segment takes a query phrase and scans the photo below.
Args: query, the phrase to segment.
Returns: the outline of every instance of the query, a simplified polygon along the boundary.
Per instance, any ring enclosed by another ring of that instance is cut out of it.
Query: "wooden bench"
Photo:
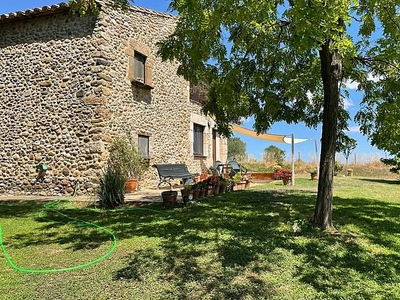
[[[157,169],[159,178],[159,182],[157,186],[158,189],[162,183],[166,183],[170,185],[170,188],[172,188],[171,181],[172,179],[176,179],[178,178],[184,180],[190,179],[194,177],[199,175],[199,173],[190,173],[186,165],[184,164],[154,164],[153,167]]]

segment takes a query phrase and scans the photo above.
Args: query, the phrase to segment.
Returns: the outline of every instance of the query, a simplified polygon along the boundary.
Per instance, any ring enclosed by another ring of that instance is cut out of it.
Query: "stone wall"
[[[114,135],[129,132],[134,135],[143,134],[150,136],[150,165],[157,163],[186,163],[192,172],[200,172],[212,165],[211,144],[213,121],[202,114],[199,105],[189,100],[189,83],[175,74],[178,66],[174,63],[162,63],[157,54],[155,43],[173,31],[175,20],[174,16],[135,7],[123,12],[104,7],[98,17],[91,16],[79,17],[63,11],[27,20],[16,20],[0,25],[0,128],[0,193],[50,194],[54,195],[71,193],[74,185],[79,182],[81,193],[90,193],[94,191],[107,158],[107,148]],[[130,53],[138,47],[143,47],[149,50],[148,61],[151,68],[151,89],[133,85],[129,76],[131,64]],[[193,119],[205,125],[205,157],[195,158],[192,153]],[[140,187],[155,187],[157,180],[155,169],[150,168],[140,183]],[[226,139],[217,139],[217,159],[226,160]],[[46,172],[38,172],[35,167],[42,162],[50,167]]]

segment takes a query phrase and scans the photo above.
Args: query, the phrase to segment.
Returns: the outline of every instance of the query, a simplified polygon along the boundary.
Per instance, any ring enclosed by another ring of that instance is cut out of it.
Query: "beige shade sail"
[[[261,139],[269,141],[278,142],[284,142],[285,135],[267,134],[269,133],[258,134],[254,131],[240,126],[235,124],[231,124],[232,131],[235,132],[249,136],[254,138]]]
[[[287,137],[284,135],[270,134],[266,133],[262,134],[258,134],[254,131],[235,124],[230,124],[233,132],[235,132],[249,136],[254,138],[261,139],[274,142],[280,142],[290,144],[292,143],[292,139]],[[303,142],[308,140],[306,139],[294,139],[294,143],[298,143]]]

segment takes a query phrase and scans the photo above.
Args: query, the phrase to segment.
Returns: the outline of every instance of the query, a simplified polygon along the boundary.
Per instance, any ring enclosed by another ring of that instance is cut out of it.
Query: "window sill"
[[[206,159],[207,157],[208,156],[200,155],[194,155],[194,159]]]
[[[132,80],[131,79],[131,84],[139,88],[146,89],[146,90],[150,90],[154,89],[154,87],[141,82],[142,81]]]

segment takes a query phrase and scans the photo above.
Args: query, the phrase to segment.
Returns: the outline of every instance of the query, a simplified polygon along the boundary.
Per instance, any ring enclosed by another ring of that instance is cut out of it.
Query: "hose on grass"
[[[61,208],[66,208],[72,206],[72,202],[71,197],[68,198],[61,198],[53,201],[44,205],[43,209],[39,213],[39,218],[49,221],[54,222],[65,224],[65,223],[56,221],[45,217],[46,212],[50,211],[56,214],[76,223],[78,227],[89,226],[94,227],[109,234],[112,239],[112,245],[110,249],[102,256],[88,262],[78,265],[70,267],[65,268],[53,269],[28,269],[17,266],[12,260],[9,255],[3,242],[2,233],[2,228],[0,224],[0,246],[5,257],[7,261],[13,269],[23,273],[51,273],[69,271],[77,270],[83,268],[84,268],[99,262],[105,259],[112,254],[115,250],[117,246],[117,238],[112,231],[102,226],[100,226],[94,223],[78,219],[67,215],[58,210]],[[151,209],[143,208],[126,208],[124,209],[117,209],[112,211],[130,210],[135,209],[140,209],[158,213],[166,214],[168,219],[169,215],[163,212]],[[65,203],[66,201],[67,205],[61,205]],[[75,191],[73,195],[75,195]]]

